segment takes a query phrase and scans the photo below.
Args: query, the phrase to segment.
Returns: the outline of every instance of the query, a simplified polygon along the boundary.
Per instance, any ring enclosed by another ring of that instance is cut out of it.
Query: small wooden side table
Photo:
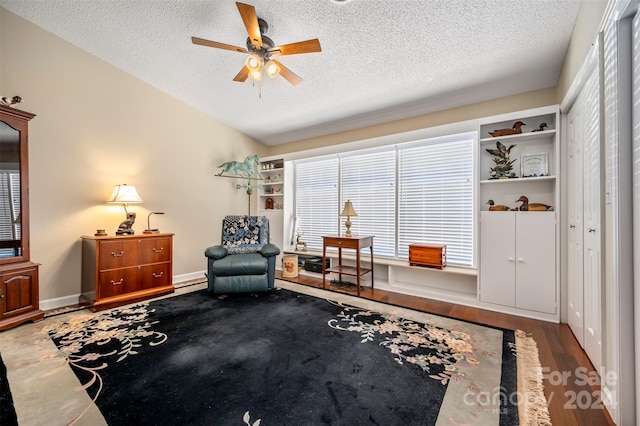
[[[371,287],[373,290],[374,284],[373,267],[374,263],[373,244],[373,236],[354,236],[350,237],[336,236],[323,236],[323,288],[325,288],[326,273],[331,272],[338,273],[341,282],[343,275],[355,276],[357,284],[357,295],[360,296],[360,277],[367,273],[371,272]],[[353,249],[356,251],[356,267],[342,265],[342,248]],[[326,251],[327,247],[338,247],[338,264],[329,268],[326,267]],[[370,248],[371,268],[360,268],[360,249]]]

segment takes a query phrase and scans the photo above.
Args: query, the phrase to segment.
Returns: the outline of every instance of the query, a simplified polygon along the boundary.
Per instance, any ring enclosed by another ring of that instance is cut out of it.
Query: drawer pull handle
[[[155,246],[152,250],[156,253],[162,253],[164,249],[164,247],[162,247],[158,249],[156,249]]]
[[[163,276],[163,272],[161,272],[158,274],[154,272],[152,273],[154,278],[159,278]]]
[[[111,284],[114,285],[114,286],[123,284],[123,278],[118,281],[117,282],[113,280],[111,280]]]
[[[111,253],[113,257],[122,257],[124,255],[124,251],[122,251],[118,254],[117,254],[114,252]]]

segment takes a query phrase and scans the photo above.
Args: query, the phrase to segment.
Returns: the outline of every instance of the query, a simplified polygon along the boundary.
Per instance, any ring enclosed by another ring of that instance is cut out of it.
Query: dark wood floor
[[[596,379],[594,368],[567,325],[550,323],[453,304],[376,289],[362,288],[361,297],[417,310],[514,330],[519,329],[531,335],[537,342],[541,364],[544,372],[548,369],[544,384],[552,422],[555,425],[615,425],[600,399],[598,387],[589,385],[596,380],[584,380],[585,377]],[[301,275],[297,278],[286,278],[286,280],[314,287],[322,288],[322,279]],[[326,289],[356,295],[355,286],[327,284]],[[567,380],[561,380],[561,374],[571,374]],[[276,271],[276,277],[282,279],[280,271]],[[576,372],[579,376],[576,384]]]

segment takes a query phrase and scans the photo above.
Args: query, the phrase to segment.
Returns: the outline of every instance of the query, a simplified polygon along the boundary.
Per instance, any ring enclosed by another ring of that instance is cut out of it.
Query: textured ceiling
[[[277,45],[318,38],[323,52],[280,57],[282,63],[305,80],[295,87],[282,78],[264,79],[259,86],[231,81],[244,65],[245,54],[191,44],[191,35],[244,48],[247,34],[234,0],[0,0],[3,7],[146,82],[268,145],[273,145],[421,114],[489,99],[556,86],[581,1],[563,0],[266,0],[246,0],[269,25],[268,35]]]

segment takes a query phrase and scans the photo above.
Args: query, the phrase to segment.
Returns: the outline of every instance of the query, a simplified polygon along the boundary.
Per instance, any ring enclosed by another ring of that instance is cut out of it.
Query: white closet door
[[[584,180],[583,203],[584,224],[583,229],[584,253],[584,348],[596,369],[602,365],[602,348],[601,341],[602,319],[602,260],[601,235],[602,183],[602,160],[600,122],[600,94],[599,73],[596,67],[583,89],[585,94],[584,123]]]
[[[583,105],[584,92],[583,92],[567,115],[567,133],[568,137],[567,156],[567,216],[568,220],[567,243],[567,274],[568,284],[567,291],[568,313],[567,322],[581,346],[584,346],[583,279],[583,205],[583,154],[582,149],[584,134],[583,124],[584,120]]]
[[[602,180],[601,121],[600,70],[595,65],[590,72],[580,93],[568,114],[567,178],[568,222],[569,227],[567,231],[568,245],[567,249],[568,275],[568,323],[574,334],[594,365],[600,368],[602,360],[602,346],[601,342],[603,294],[602,289],[602,259],[601,238]]]

